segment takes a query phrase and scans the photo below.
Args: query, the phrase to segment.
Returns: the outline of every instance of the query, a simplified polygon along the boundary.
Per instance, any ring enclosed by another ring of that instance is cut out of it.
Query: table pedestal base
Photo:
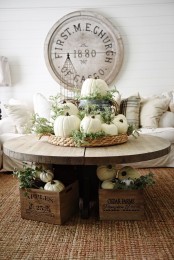
[[[80,209],[81,218],[85,219],[89,218],[90,212],[90,202],[95,201],[97,200],[98,196],[98,186],[99,184],[98,179],[96,175],[96,166],[78,166],[79,187],[80,197],[82,201]]]
[[[80,197],[79,205],[81,218],[85,219],[89,218],[90,212],[90,202],[95,201],[97,201],[98,197],[98,189],[99,181],[97,177],[96,172],[97,166],[86,166],[60,165],[53,165],[55,178],[61,181],[66,185],[70,185],[73,181],[78,180],[79,182],[79,199]]]

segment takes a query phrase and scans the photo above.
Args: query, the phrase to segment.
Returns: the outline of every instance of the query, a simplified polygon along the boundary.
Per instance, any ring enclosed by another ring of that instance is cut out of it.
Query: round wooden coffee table
[[[130,136],[126,143],[112,146],[102,147],[92,147],[88,148],[82,147],[65,147],[53,145],[47,142],[47,137],[44,137],[39,140],[36,135],[26,135],[11,140],[4,143],[3,148],[4,153],[8,156],[18,160],[42,163],[58,164],[79,165],[98,165],[115,163],[117,164],[137,162],[149,160],[161,157],[169,153],[171,148],[170,142],[162,138],[157,137],[148,135],[141,135],[137,138]]]
[[[81,214],[82,218],[87,218],[89,214],[90,189],[91,179],[94,174],[97,165],[120,164],[130,163],[150,160],[158,158],[163,156],[169,153],[171,148],[171,143],[162,138],[148,135],[141,135],[137,138],[129,137],[127,143],[112,146],[91,148],[79,147],[64,147],[53,145],[47,142],[46,136],[39,140],[35,135],[26,135],[11,140],[4,143],[3,148],[4,153],[8,156],[15,159],[22,161],[27,161],[45,164],[70,165],[76,165],[80,167],[80,173],[82,178],[83,192],[82,196],[83,202],[83,206]]]

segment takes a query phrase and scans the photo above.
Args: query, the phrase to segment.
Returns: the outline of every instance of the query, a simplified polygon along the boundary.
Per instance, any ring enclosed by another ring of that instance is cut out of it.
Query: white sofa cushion
[[[161,128],[170,127],[174,127],[174,112],[173,112],[168,111],[164,113],[161,117],[159,123],[159,127]]]
[[[157,128],[159,123],[160,118],[162,115],[162,114],[166,112],[168,108],[170,100],[169,98],[160,98],[156,97],[156,98],[147,99],[145,100],[141,103],[140,116],[140,126],[144,128]]]
[[[14,139],[18,137],[23,136],[23,134],[13,133],[3,133],[5,134],[1,134],[0,137],[0,144],[2,145],[7,141],[12,140],[10,139]]]
[[[167,140],[172,143],[174,143],[174,128],[172,127],[167,127],[165,128],[155,128],[151,129],[145,128],[141,128],[139,131],[140,134],[146,134],[155,136],[163,138]]]

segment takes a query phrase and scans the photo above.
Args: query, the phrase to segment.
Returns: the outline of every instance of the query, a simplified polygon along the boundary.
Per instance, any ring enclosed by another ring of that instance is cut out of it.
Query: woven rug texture
[[[139,169],[140,174],[146,174],[151,171],[154,175],[156,182],[154,186],[145,189],[144,195],[145,203],[145,219],[140,221],[103,221],[99,220],[94,206],[89,219],[81,219],[78,213],[63,225],[55,225],[29,220],[22,219],[20,213],[20,202],[18,186],[18,182],[16,178],[9,174],[0,174],[0,260],[87,260],[111,260],[174,260],[174,168],[158,168],[156,169]]]

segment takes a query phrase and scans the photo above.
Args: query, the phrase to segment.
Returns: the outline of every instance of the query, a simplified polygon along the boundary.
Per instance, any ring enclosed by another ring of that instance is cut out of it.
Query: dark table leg
[[[82,200],[81,214],[81,218],[85,219],[89,218],[90,212],[90,201],[92,201],[97,200],[98,188],[98,179],[96,175],[96,166],[80,166],[79,176],[80,190],[80,196]]]
[[[79,183],[79,195],[82,202],[81,205],[80,210],[81,218],[85,219],[89,218],[90,212],[90,202],[92,201],[96,201],[98,196],[98,177],[97,179],[96,171],[97,167],[95,166],[84,166],[62,165],[55,165],[53,166],[54,170],[54,173],[55,177],[61,181],[66,185],[67,185],[71,184],[74,180],[78,179]]]

